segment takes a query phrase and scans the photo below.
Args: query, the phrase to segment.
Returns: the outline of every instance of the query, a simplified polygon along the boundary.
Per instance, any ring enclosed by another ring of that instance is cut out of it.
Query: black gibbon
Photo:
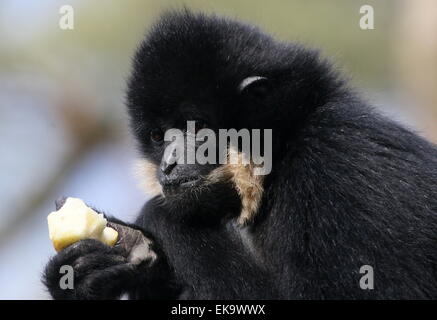
[[[109,247],[95,240],[83,240],[64,249],[51,259],[45,270],[44,281],[53,297],[61,299],[114,299],[126,292],[132,299],[437,299],[437,153],[434,145],[376,112],[351,90],[334,68],[316,52],[294,43],[279,42],[252,26],[221,17],[184,11],[167,13],[153,26],[136,53],[128,86],[127,103],[133,134],[137,140],[149,189],[155,196],[145,204],[134,225],[110,218],[111,223],[122,232],[121,245]],[[189,119],[204,129],[272,129],[272,171],[265,176],[253,175],[253,165],[205,164],[169,164],[162,158],[165,149],[164,132],[170,128],[183,128]],[[59,267],[66,264],[73,266],[75,273],[75,290],[59,289]],[[360,267],[370,265],[374,272],[374,289],[366,290],[360,287]]]

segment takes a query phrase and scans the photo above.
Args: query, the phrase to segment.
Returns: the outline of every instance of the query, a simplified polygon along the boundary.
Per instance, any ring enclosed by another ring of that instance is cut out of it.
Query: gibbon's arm
[[[158,248],[163,252],[175,277],[183,288],[179,298],[186,299],[275,299],[280,298],[271,272],[268,272],[234,232],[222,225],[202,227],[193,220],[187,219],[181,220],[175,219],[174,214],[168,210],[154,198],[146,204],[137,223],[154,236]]]

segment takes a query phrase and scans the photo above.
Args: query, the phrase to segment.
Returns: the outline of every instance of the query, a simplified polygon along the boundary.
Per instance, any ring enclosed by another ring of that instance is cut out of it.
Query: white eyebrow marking
[[[252,77],[248,77],[244,79],[243,79],[238,88],[240,92],[249,85],[254,82],[258,81],[262,79],[267,79],[266,77],[258,76],[250,76]]]

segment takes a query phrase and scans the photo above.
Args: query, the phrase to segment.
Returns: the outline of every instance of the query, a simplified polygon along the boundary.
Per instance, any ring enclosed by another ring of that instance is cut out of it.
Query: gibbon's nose
[[[179,156],[177,152],[177,145],[175,145],[171,148],[167,147],[164,152],[160,165],[160,169],[164,176],[168,176],[176,166],[179,158]]]
[[[164,175],[169,175],[173,169],[176,165],[178,163],[174,162],[169,164],[165,160],[161,162],[160,168]]]

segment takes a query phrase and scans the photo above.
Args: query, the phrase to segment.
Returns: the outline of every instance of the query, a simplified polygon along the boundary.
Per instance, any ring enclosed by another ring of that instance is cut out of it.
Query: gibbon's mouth
[[[200,177],[192,177],[188,178],[182,179],[179,185],[179,187],[185,188],[189,188],[197,185],[200,183],[201,179]]]
[[[162,186],[165,194],[174,194],[184,190],[198,186],[201,182],[202,181],[201,177],[195,176],[191,177],[186,177],[176,180],[168,181],[163,183]]]

